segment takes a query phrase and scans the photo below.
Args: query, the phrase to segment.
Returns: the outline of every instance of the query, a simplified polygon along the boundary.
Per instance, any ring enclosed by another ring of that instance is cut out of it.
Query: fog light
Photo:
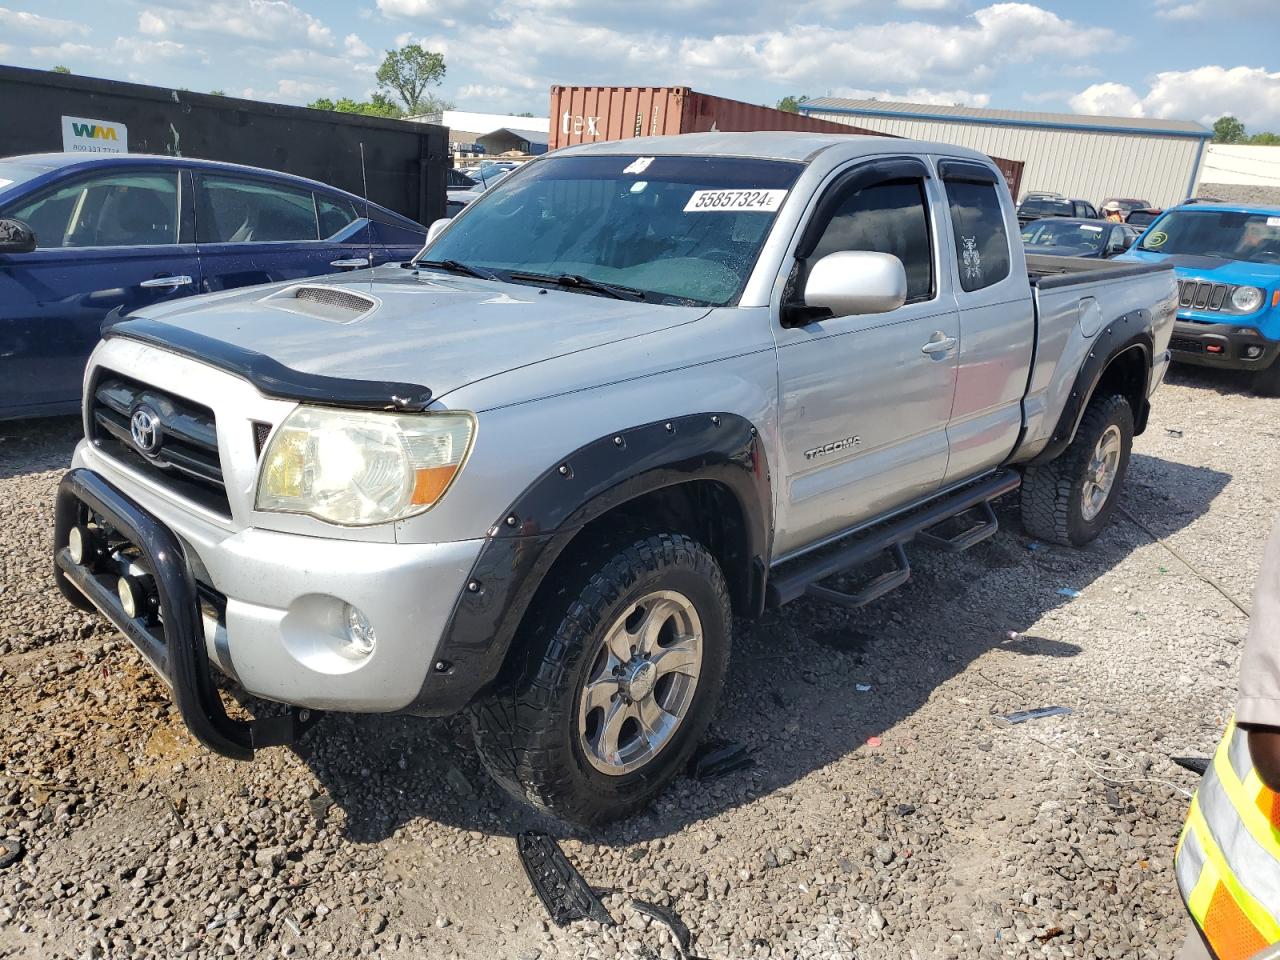
[[[144,594],[141,584],[133,576],[121,576],[117,582],[117,593],[124,611],[130,619],[136,619],[142,606]]]
[[[1248,359],[1256,359],[1262,356],[1263,349],[1260,345],[1251,345],[1246,347],[1245,353]]]
[[[346,645],[342,652],[351,659],[365,659],[373,653],[376,643],[375,631],[365,615],[357,608],[349,604],[344,604],[346,627]]]
[[[73,562],[78,565],[82,564],[85,556],[85,536],[80,526],[71,527],[68,537],[68,551]]]

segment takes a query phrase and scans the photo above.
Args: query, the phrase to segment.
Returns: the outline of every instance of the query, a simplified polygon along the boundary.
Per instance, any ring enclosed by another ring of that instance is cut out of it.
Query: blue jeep
[[[1198,203],[1171,208],[1149,226],[1136,245],[1119,259],[1171,262],[1177,271],[1180,303],[1171,348],[1175,361],[1254,373],[1254,390],[1268,396],[1280,396],[1280,235],[1280,208],[1220,203]]]
[[[0,419],[75,412],[79,407],[84,367],[104,322],[157,302],[254,284],[314,276],[411,258],[425,243],[425,229],[414,221],[333,187],[294,176],[239,165],[162,156],[67,153],[0,158]]]

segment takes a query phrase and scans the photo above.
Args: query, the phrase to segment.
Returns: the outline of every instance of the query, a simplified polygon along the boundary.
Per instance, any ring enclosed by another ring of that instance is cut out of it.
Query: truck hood
[[[284,366],[304,373],[356,380],[391,381],[428,387],[436,399],[462,386],[521,367],[696,321],[711,312],[709,308],[636,303],[552,288],[480,280],[423,269],[418,276],[396,265],[334,277],[324,277],[210,295],[146,308],[136,315],[266,356]]]

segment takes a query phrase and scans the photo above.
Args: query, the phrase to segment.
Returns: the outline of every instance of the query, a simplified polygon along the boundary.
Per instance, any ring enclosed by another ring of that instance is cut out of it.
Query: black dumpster
[[[445,171],[449,164],[447,127],[348,114],[0,65],[0,156],[127,147],[129,152],[171,155],[247,164],[304,176],[363,196],[364,192],[360,149],[363,144],[369,199],[426,225],[445,215]]]

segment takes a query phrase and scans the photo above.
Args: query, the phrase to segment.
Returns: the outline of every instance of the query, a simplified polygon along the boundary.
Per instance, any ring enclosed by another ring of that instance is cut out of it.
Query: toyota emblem
[[[140,406],[132,413],[130,421],[130,431],[134,446],[142,453],[149,456],[154,455],[160,447],[161,441],[160,416],[148,406]]]

